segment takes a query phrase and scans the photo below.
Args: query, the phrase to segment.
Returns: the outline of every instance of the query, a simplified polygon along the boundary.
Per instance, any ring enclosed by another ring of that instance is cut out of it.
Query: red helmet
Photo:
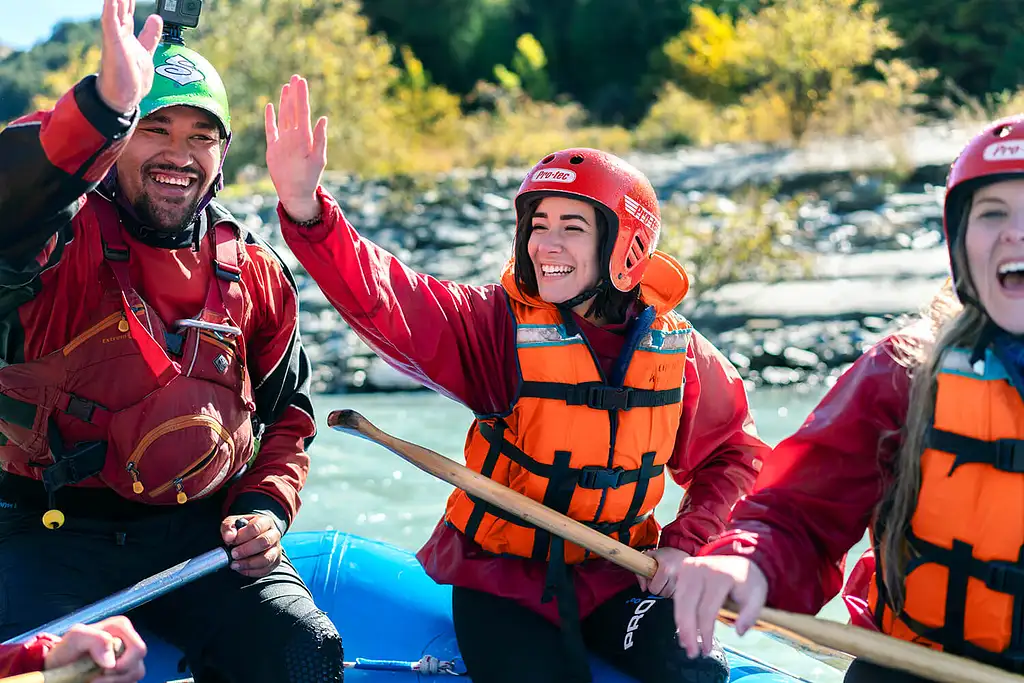
[[[545,157],[530,170],[520,187],[515,198],[516,225],[525,211],[525,202],[534,196],[562,195],[590,200],[601,209],[608,220],[609,230],[601,257],[607,260],[609,281],[617,289],[624,292],[629,291],[639,284],[655,250],[660,233],[661,221],[657,197],[649,180],[636,168],[616,156],[596,149],[574,148],[559,151]]]
[[[990,183],[1024,176],[1024,114],[998,120],[989,124],[966,145],[952,164],[947,178],[943,217],[943,229],[950,256],[951,271],[961,300],[965,301],[968,293],[964,291],[952,257],[953,247],[963,220],[963,213],[973,193],[981,187]]]

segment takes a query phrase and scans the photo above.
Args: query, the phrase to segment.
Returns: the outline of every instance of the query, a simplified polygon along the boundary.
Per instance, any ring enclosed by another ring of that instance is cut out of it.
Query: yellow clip
[[[133,484],[132,489],[135,494],[142,494],[144,491],[144,487],[142,483],[136,480]]]
[[[57,529],[63,526],[65,519],[64,515],[60,510],[52,509],[44,513],[42,520],[43,524],[49,529]]]
[[[182,491],[178,493],[176,499],[179,504],[185,504],[188,499],[187,495]]]
[[[118,324],[118,330],[123,333],[129,331],[129,324],[126,319],[122,318]]]

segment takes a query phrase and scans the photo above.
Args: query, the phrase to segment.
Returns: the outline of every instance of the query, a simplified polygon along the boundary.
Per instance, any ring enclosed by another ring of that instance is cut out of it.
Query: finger
[[[648,592],[649,581],[646,577],[638,576],[637,578],[639,586],[641,591]]]
[[[696,616],[697,608],[703,592],[703,580],[698,579],[687,583],[673,594],[675,620],[678,631],[680,646],[684,648],[690,658],[694,658],[699,654],[698,635]]]
[[[258,555],[251,556],[232,562],[231,569],[244,575],[258,577],[266,574],[271,569],[279,564],[281,557],[280,546],[274,545]]]
[[[105,0],[101,14],[101,25],[103,36],[107,40],[111,39],[116,31],[117,13],[117,6],[120,0]]]
[[[115,641],[114,637],[101,631],[96,631],[95,633],[89,634],[82,633],[82,637],[88,637],[87,650],[94,662],[104,669],[112,669],[117,665],[115,650]]]
[[[303,124],[300,114],[300,101],[301,97],[300,90],[301,85],[298,75],[292,75],[290,83],[290,104],[289,119],[292,127],[296,132],[300,132]],[[309,147],[306,147],[303,152],[307,151]]]
[[[664,595],[664,591],[671,578],[671,574],[669,570],[663,566],[659,566],[659,569],[651,581],[650,588],[650,592],[657,595]]]
[[[279,544],[281,539],[277,529],[271,529],[255,538],[239,544],[232,549],[232,559],[237,560],[241,560],[246,558],[263,554],[269,549]]]
[[[270,102],[268,102],[265,108],[265,128],[268,145],[276,143],[279,139],[279,133],[275,116],[274,105]]]
[[[279,117],[279,128],[283,131],[288,131],[292,128],[291,117],[291,99],[292,95],[290,85],[290,83],[286,83],[282,88]]]
[[[751,628],[753,628],[765,604],[767,595],[765,590],[759,588],[751,592],[746,601],[741,602],[736,624],[736,631],[738,635],[742,635]]]
[[[308,83],[305,79],[300,77],[298,81],[297,102],[297,122],[304,133],[306,146],[305,149],[310,150],[313,148],[313,140],[311,120],[311,111],[309,97]]]
[[[246,520],[248,527],[249,521],[246,517],[238,515],[227,516],[221,523],[220,532],[223,540],[226,545],[232,545],[239,542],[238,537],[239,530],[236,526],[237,520]],[[243,530],[247,527],[242,527]]]
[[[149,15],[139,36],[139,42],[148,53],[152,56],[155,52],[160,40],[163,29],[163,18],[158,15]]]
[[[276,531],[276,527],[272,524],[268,518],[258,515],[248,515],[242,518],[247,523],[240,529],[237,528],[237,522],[235,523],[237,534],[235,537],[233,545],[237,547],[249,542],[272,529]]]
[[[101,676],[92,679],[92,683],[136,683],[144,678],[146,673],[144,663],[140,660],[129,670],[114,672],[108,672]]]
[[[141,636],[135,629],[128,618],[122,615],[118,615],[104,620],[97,625],[120,639],[124,646],[124,650],[121,659],[132,656],[144,657],[147,652],[147,647]]]
[[[317,122],[313,137],[313,147],[314,153],[322,165],[326,165],[327,159],[327,127],[328,121],[326,116],[322,116]]]
[[[134,34],[134,17],[136,5],[136,0],[127,0],[125,10],[123,17],[125,25],[131,28]]]
[[[713,647],[714,631],[718,613],[725,601],[732,587],[732,581],[723,577],[723,579],[704,584],[706,585],[696,611],[697,627],[702,639],[701,647],[702,653],[706,656],[710,655]]]

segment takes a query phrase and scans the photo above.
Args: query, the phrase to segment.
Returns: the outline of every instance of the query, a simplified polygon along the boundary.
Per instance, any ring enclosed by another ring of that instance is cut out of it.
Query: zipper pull
[[[128,332],[129,328],[129,324],[126,316],[124,312],[122,312],[120,321],[118,323],[118,328],[119,332],[123,333]]]
[[[127,462],[126,469],[134,481],[132,488],[134,493],[141,495],[144,491],[144,487],[139,478],[140,474],[134,462]]]
[[[188,499],[187,495],[183,492],[183,482],[181,478],[176,478],[174,482],[175,487],[178,493],[177,494],[176,499],[179,504],[185,504]]]

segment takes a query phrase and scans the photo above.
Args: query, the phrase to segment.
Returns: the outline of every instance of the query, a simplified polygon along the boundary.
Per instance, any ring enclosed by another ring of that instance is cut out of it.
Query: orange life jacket
[[[516,342],[520,379],[516,401],[504,414],[478,415],[468,434],[465,455],[468,466],[493,480],[634,547],[656,547],[660,528],[652,514],[664,491],[664,467],[674,449],[680,418],[690,324],[673,310],[685,295],[687,280],[680,264],[657,252],[641,286],[642,300],[649,308],[632,324],[615,377],[606,377],[572,318],[553,305],[522,294],[516,286],[510,265],[501,278],[516,322]],[[448,500],[445,520],[490,553],[578,564],[589,557],[582,547],[563,541],[459,489]]]
[[[983,362],[972,365],[970,351],[951,349],[944,355],[938,377],[934,419],[927,435],[921,461],[920,493],[907,538],[908,558],[905,576],[905,600],[903,612],[896,616],[886,603],[881,566],[869,591],[869,603],[882,631],[896,637],[1024,673],[1024,415],[1024,400],[995,354],[990,350]]]
[[[240,267],[241,249],[235,225],[219,220],[206,232],[214,253],[214,269],[203,310],[196,318],[169,326],[131,285],[128,268],[129,252],[114,205],[93,194],[85,207],[98,220],[105,265],[97,274],[109,283],[103,299],[86,303],[94,309],[94,323],[62,347],[40,358],[0,368],[0,462],[6,471],[43,481],[54,505],[53,492],[66,485],[105,485],[124,497],[148,504],[180,504],[210,494],[243,468],[255,450],[252,415],[255,410],[252,383],[245,365],[245,342],[237,327],[241,322],[244,306]]]

